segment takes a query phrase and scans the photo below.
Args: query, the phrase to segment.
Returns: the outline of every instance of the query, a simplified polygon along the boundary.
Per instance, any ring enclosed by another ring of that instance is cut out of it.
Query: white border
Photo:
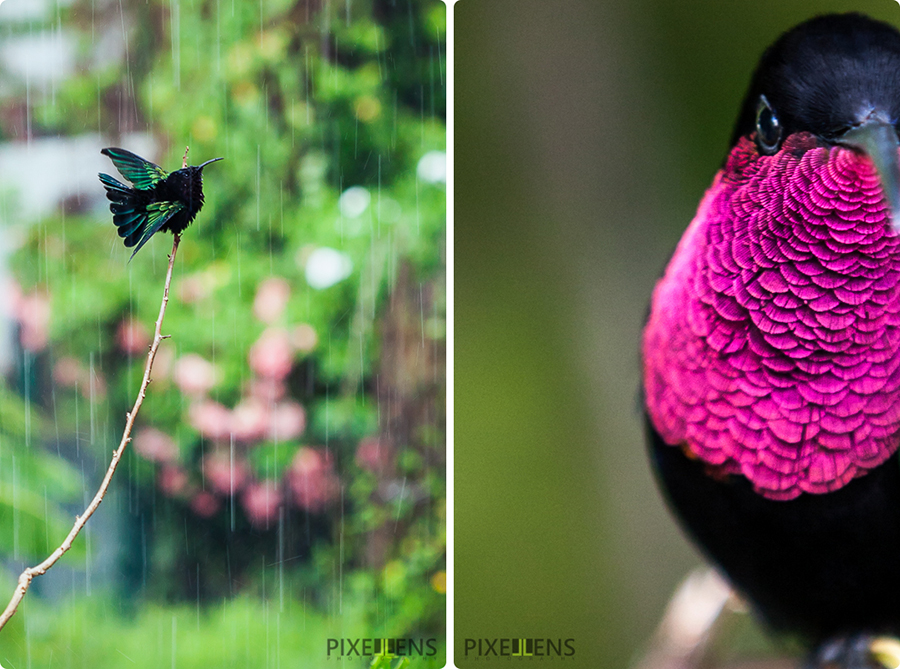
[[[454,18],[454,5],[457,0],[443,0],[445,4],[446,20],[445,52],[446,56],[446,168],[447,172],[446,191],[446,337],[446,539],[446,625],[445,629],[446,645],[446,667],[454,668],[454,601],[455,597],[454,558],[454,347],[454,195],[455,191],[454,150],[455,31]]]

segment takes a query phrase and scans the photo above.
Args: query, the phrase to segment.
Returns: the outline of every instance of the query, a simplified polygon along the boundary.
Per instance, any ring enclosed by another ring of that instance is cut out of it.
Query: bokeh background
[[[458,666],[508,666],[508,660],[465,662],[464,638],[574,637],[576,656],[558,663],[544,658],[540,666],[627,667],[651,634],[677,582],[701,559],[680,533],[658,496],[646,461],[639,406],[639,335],[653,285],[725,154],[738,108],[759,55],[781,32],[819,13],[857,10],[900,26],[900,8],[895,1],[690,1],[639,0],[618,3],[524,0],[461,0],[456,4],[455,253],[456,658]],[[731,638],[746,656],[771,653],[750,630]]]
[[[446,586],[445,563],[445,7],[436,0],[146,0],[8,0],[0,6],[0,597],[4,607],[22,568],[41,561],[63,538],[100,483],[136,395],[159,307],[172,237],[159,233],[132,259],[117,236],[97,171],[120,177],[100,148],[123,146],[171,170],[179,168],[187,144],[190,164],[224,156],[204,170],[206,203],[179,248],[160,350],[131,444],[103,503],[71,550],[46,576],[36,579],[18,613],[0,633],[2,667],[365,667],[372,657],[328,658],[328,638],[414,638],[427,653],[415,666],[443,666]],[[384,657],[373,666],[398,666]]]

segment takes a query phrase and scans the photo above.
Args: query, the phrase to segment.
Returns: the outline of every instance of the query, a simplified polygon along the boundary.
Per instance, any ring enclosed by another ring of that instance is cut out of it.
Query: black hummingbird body
[[[900,378],[900,184],[898,161],[900,117],[900,34],[891,26],[852,14],[814,18],[784,34],[763,56],[741,110],[730,152],[656,289],[644,339],[644,388],[653,465],[667,499],[693,538],[772,627],[804,636],[816,645],[840,636],[889,633],[900,636]]]
[[[179,236],[194,219],[204,204],[202,185],[202,170],[207,164],[223,159],[217,157],[198,166],[191,166],[169,173],[153,163],[123,149],[111,147],[103,149],[101,153],[109,157],[120,172],[134,187],[129,187],[109,175],[100,173],[99,177],[105,188],[119,236],[123,238],[126,248],[135,247],[131,257],[158,231],[167,231]]]

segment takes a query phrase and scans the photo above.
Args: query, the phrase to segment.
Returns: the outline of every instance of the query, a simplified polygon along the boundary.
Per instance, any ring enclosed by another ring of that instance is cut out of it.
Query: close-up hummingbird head
[[[895,227],[900,228],[900,171],[897,166],[897,128],[900,121],[900,34],[891,26],[859,14],[824,15],[803,23],[781,36],[762,56],[742,106],[732,137],[731,146],[735,146],[741,137],[752,137],[761,154],[770,155],[780,152],[788,138],[798,133],[810,133],[824,146],[843,146],[867,154],[878,171],[886,197],[891,206]]]

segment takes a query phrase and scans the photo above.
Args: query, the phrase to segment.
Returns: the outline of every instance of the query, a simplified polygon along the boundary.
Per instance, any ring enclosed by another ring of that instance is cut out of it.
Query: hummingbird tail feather
[[[125,185],[108,175],[101,173],[99,177],[107,192],[107,197],[111,202],[110,207],[119,237],[124,238],[125,247],[134,247],[142,237],[148,220],[148,215],[145,203],[140,200],[136,190]]]

